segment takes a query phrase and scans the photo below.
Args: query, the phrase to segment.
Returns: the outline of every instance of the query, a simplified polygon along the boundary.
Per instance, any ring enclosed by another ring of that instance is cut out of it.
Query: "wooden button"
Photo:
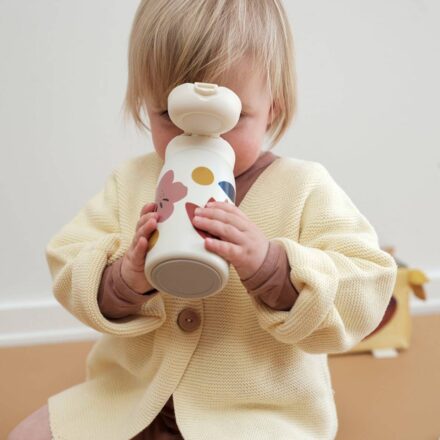
[[[179,313],[177,321],[178,324],[181,329],[186,332],[192,332],[198,329],[200,325],[201,321],[200,317],[197,311],[191,308],[185,308]]]

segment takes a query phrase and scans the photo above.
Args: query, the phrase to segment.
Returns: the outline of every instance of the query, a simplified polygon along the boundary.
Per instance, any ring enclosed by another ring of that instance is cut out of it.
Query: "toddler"
[[[103,188],[48,242],[46,253],[56,299],[83,323],[103,333],[87,357],[87,380],[48,398],[48,403],[15,427],[9,439],[68,440],[124,440],[135,439],[244,440],[334,439],[337,431],[337,415],[326,355],[349,350],[377,327],[384,314],[395,283],[396,265],[392,257],[380,249],[375,230],[321,163],[276,155],[271,151],[289,127],[295,111],[295,80],[291,31],[281,0],[142,0],[137,11],[130,39],[126,109],[139,126],[150,129],[155,151],[125,161],[110,174]],[[168,142],[183,132],[172,123],[167,114],[167,96],[176,85],[195,81],[214,83],[230,88],[241,98],[243,110],[236,128],[223,135],[235,151],[236,205],[219,201],[198,211],[193,224],[218,238],[205,238],[206,249],[225,258],[231,264],[228,284],[221,292],[200,300],[177,298],[153,288],[143,275],[149,240],[157,225],[155,190]]]

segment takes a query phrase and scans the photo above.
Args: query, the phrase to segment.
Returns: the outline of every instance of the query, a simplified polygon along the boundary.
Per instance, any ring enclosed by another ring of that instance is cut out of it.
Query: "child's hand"
[[[130,247],[123,257],[121,268],[121,275],[126,284],[133,290],[139,293],[143,293],[153,288],[146,279],[144,272],[144,268],[148,244],[148,239],[157,227],[157,221],[159,214],[153,211],[155,208],[155,203],[148,203],[142,208],[139,220],[136,227],[136,232]]]
[[[213,202],[207,204],[207,208],[199,208],[195,210],[195,215],[192,221],[196,227],[220,238],[221,240],[206,238],[205,244],[206,249],[219,255],[231,263],[235,268],[241,279],[246,279],[253,275],[259,268],[264,261],[269,245],[269,241],[258,227],[248,219],[246,215],[237,207],[231,203],[221,202]]]

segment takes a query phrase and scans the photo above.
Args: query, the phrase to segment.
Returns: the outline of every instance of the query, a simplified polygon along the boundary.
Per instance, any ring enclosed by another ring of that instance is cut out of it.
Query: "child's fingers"
[[[156,229],[158,214],[153,211],[155,207],[155,203],[149,203],[144,206],[141,211],[141,217],[138,222],[136,228],[136,232],[133,238],[130,250],[132,264],[141,267],[145,262],[145,257],[148,244],[148,239],[152,232]]]
[[[133,266],[134,270],[141,270],[143,266],[145,263],[145,256],[148,242],[146,238],[145,237],[141,237],[135,245],[132,252],[131,259]]]
[[[148,218],[152,215],[158,215],[154,212],[156,204],[153,202],[149,203],[148,203],[142,207],[140,214],[140,217],[138,221],[136,226],[136,230],[143,225]]]
[[[143,206],[141,210],[140,215],[141,216],[148,212],[153,212],[156,206],[156,203],[152,202],[150,202]]]
[[[202,219],[209,219],[216,220],[226,225],[230,225],[234,227],[241,232],[245,232],[249,230],[250,222],[249,220],[244,218],[242,215],[238,215],[236,210],[230,211],[225,210],[217,208],[205,208],[200,211],[200,213],[196,212],[196,216],[201,216]]]
[[[155,212],[149,212],[145,214],[141,216],[141,217],[138,221],[136,227],[136,231],[140,230],[138,229],[144,226],[147,221],[151,218],[155,218],[157,220],[159,216],[159,214]]]
[[[246,215],[240,208],[233,204],[225,202],[214,201],[207,204],[207,208],[214,208],[222,210],[230,214],[234,214],[239,217],[243,219],[248,220],[248,218]]]
[[[193,221],[196,227],[201,229],[220,239],[236,244],[241,245],[246,238],[242,231],[232,224],[224,223],[221,221],[206,217],[194,216]]]
[[[148,239],[151,234],[156,228],[156,223],[155,219],[151,219],[151,220],[147,222],[144,226],[139,229],[133,244],[133,256],[136,264],[143,264],[144,261],[148,243]]]
[[[230,262],[235,266],[239,265],[243,259],[244,253],[242,247],[233,243],[222,240],[215,239],[211,238],[207,238],[205,242],[206,248],[222,257],[226,260]]]
[[[140,237],[143,236],[148,237],[151,232],[155,230],[157,226],[157,222],[156,218],[152,217],[151,217],[141,226],[140,226],[136,232],[134,239],[134,243],[137,243]]]
[[[146,251],[148,244],[148,240],[144,237],[140,237],[133,251],[133,261],[136,266],[143,266],[145,262],[145,257]]]

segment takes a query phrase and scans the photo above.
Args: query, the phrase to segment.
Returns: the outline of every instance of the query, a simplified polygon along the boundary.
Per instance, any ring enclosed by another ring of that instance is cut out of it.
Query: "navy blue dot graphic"
[[[223,181],[219,182],[219,185],[229,198],[235,203],[235,190],[232,184],[226,181]]]

